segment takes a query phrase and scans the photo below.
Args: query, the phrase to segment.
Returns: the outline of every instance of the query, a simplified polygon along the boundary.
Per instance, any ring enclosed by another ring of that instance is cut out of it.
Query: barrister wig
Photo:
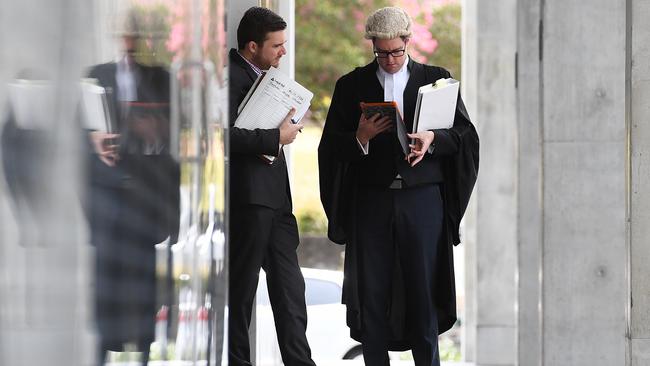
[[[405,10],[397,7],[386,7],[377,10],[367,18],[365,30],[365,39],[392,39],[400,37],[410,37],[412,33],[412,22],[411,18]]]

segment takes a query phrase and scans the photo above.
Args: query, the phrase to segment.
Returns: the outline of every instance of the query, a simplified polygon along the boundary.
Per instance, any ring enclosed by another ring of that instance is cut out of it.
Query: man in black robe
[[[375,60],[366,66],[357,68],[339,79],[336,85],[319,149],[321,199],[329,220],[328,235],[333,242],[346,244],[345,273],[343,301],[347,306],[347,321],[353,337],[361,342],[366,365],[389,365],[388,350],[412,349],[416,366],[439,365],[437,335],[451,328],[456,319],[452,247],[459,243],[459,225],[475,182],[478,170],[478,137],[459,96],[452,128],[411,133],[412,142],[409,154],[405,155],[388,119],[377,116],[366,118],[359,107],[361,102],[395,101],[402,112],[406,130],[412,130],[415,108],[419,87],[451,76],[444,68],[420,64],[409,58],[408,48],[412,22],[407,13],[399,8],[390,7],[378,10],[368,18],[365,37],[373,42]]]

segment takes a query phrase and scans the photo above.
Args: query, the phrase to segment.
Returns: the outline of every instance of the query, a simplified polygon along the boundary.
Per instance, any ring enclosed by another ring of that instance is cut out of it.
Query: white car
[[[343,273],[338,271],[307,269],[302,268],[302,272],[305,279],[308,322],[307,336],[312,352],[312,358],[317,364],[320,362],[347,359],[362,359],[361,345],[349,336],[349,329],[346,324],[346,307],[341,304]],[[263,366],[278,365],[282,363],[276,335],[273,317],[268,295],[265,275],[262,270],[257,292],[256,331],[257,344],[256,355],[256,365]]]

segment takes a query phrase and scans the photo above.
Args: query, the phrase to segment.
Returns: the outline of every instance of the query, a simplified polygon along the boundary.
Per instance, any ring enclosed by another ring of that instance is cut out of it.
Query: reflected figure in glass
[[[142,354],[142,364],[147,365],[150,346],[154,339],[156,304],[156,244],[166,241],[176,242],[178,236],[180,171],[177,163],[170,154],[169,145],[170,75],[163,67],[140,64],[135,58],[140,32],[138,17],[132,12],[125,17],[119,36],[122,42],[123,52],[119,60],[92,67],[87,76],[91,81],[103,88],[105,129],[87,130],[92,151],[89,159],[89,219],[92,243],[96,246],[96,316],[99,340],[99,365],[103,364],[106,351],[122,351],[125,344],[135,345]]]
[[[51,122],[55,96],[54,85],[42,71],[27,69],[20,72],[8,86],[9,96],[9,111],[2,128],[0,144],[3,169],[11,199],[12,207],[17,216],[20,243],[21,247],[48,247],[47,236],[44,230],[47,226],[53,205],[49,190],[42,184],[50,180],[52,169],[50,165],[55,146],[52,136],[54,129]]]

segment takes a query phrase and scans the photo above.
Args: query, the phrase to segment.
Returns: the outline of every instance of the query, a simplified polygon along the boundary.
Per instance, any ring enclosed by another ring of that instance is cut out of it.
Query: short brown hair
[[[252,7],[246,11],[239,24],[237,31],[237,37],[238,47],[240,50],[244,49],[249,42],[253,41],[260,45],[265,41],[268,33],[284,30],[286,29],[287,25],[283,18],[267,8],[259,7]]]

